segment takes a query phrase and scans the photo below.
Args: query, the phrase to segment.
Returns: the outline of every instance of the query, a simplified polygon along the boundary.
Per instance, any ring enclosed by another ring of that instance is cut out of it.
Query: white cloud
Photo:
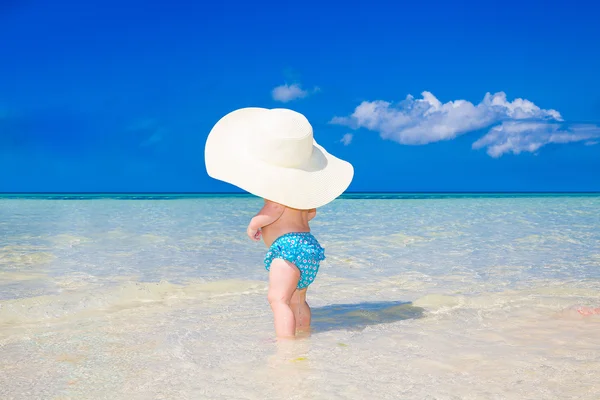
[[[293,84],[291,85],[285,84],[277,87],[272,90],[272,96],[274,100],[286,103],[294,100],[307,97],[310,94],[319,92],[321,89],[318,87],[313,88],[311,92],[302,88],[300,84]]]
[[[351,133],[346,133],[342,138],[340,141],[346,146],[347,146],[351,143],[353,138],[353,134]]]
[[[334,117],[329,123],[347,126],[353,129],[365,128],[379,133],[382,138],[395,141],[406,145],[421,145],[455,138],[463,134],[492,127],[488,134],[473,144],[473,148],[478,149],[487,147],[490,155],[497,157],[508,152],[519,153],[525,151],[534,151],[549,143],[567,143],[597,138],[600,127],[593,125],[574,125],[567,128],[561,127],[562,117],[558,111],[551,109],[542,109],[529,100],[518,98],[508,102],[505,92],[486,94],[481,102],[476,105],[466,100],[458,100],[442,103],[432,93],[425,91],[419,100],[409,95],[402,101],[395,104],[381,100],[362,102],[351,115],[344,117]]]
[[[272,96],[274,100],[282,102],[288,102],[297,99],[306,97],[309,93],[307,91],[302,89],[299,84],[295,84],[289,85],[285,84],[272,89]]]
[[[600,127],[593,125],[574,125],[570,127],[555,123],[536,122],[505,121],[501,125],[494,127],[484,136],[471,145],[473,149],[487,148],[487,154],[495,158],[499,157],[507,153],[519,154],[523,152],[529,152],[534,153],[543,146],[550,144],[561,144],[584,141],[600,137]]]
[[[397,104],[379,100],[371,102],[365,101],[358,106],[349,117],[334,117],[330,123],[348,126],[354,129],[363,128],[379,132],[382,138],[396,141],[402,144],[417,145],[452,139],[465,133],[485,128],[504,119],[548,118],[557,120],[561,120],[560,114],[554,110],[544,110],[527,100],[519,99],[509,102],[503,92],[493,94],[487,93],[482,101],[477,105],[465,100],[459,100],[442,103],[430,92],[424,91],[420,100],[408,95],[405,100]]]

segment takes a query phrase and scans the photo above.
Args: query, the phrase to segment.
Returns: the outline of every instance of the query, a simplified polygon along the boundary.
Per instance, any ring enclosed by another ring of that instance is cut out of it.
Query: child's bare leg
[[[296,327],[296,331],[301,332],[308,332],[310,329],[311,315],[311,311],[309,306],[306,300],[306,296],[307,288],[295,291],[290,305],[295,316]]]
[[[276,336],[280,338],[291,338],[295,337],[296,323],[294,314],[290,307],[290,302],[295,291],[300,276],[300,272],[295,265],[287,261],[280,259],[274,259],[270,265],[269,280],[268,300],[274,314],[274,320]]]

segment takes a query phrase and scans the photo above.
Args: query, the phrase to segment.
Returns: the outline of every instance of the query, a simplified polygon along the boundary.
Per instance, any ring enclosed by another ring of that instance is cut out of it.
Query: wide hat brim
[[[221,118],[210,132],[205,145],[205,164],[208,176],[229,183],[257,196],[297,209],[309,209],[321,207],[329,203],[341,195],[349,186],[353,178],[354,170],[351,164],[330,154],[314,140],[311,158],[298,167],[283,167],[269,163],[255,156],[247,144],[253,135],[260,134],[257,129],[268,115],[269,110],[264,108],[243,108],[234,111]]]

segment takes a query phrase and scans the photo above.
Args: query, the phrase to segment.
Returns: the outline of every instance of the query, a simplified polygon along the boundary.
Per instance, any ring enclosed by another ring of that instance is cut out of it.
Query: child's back
[[[289,233],[310,232],[309,221],[316,215],[316,210],[300,210],[287,207],[267,200],[264,208],[267,213],[272,213],[277,219],[268,225],[262,227],[262,235],[265,246],[270,247],[275,240],[285,234]]]

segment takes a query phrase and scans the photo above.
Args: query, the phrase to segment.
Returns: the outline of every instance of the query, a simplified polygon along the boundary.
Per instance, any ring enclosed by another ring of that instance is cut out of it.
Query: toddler
[[[309,306],[306,301],[306,292],[308,287],[314,280],[318,271],[320,262],[325,259],[324,250],[310,232],[309,221],[316,216],[316,209],[306,210],[293,209],[265,199],[265,205],[250,222],[247,229],[248,237],[259,242],[261,235],[264,242],[269,249],[264,259],[265,267],[269,273],[269,281],[268,300],[274,314],[275,331],[278,337],[294,337],[296,332],[307,332],[310,328],[311,315]]]
[[[296,331],[308,331],[310,327],[311,310],[306,302],[306,289],[315,279],[321,261],[325,259],[324,250],[310,232],[309,221],[315,217],[317,208],[324,206],[338,197],[347,189],[353,178],[354,170],[351,164],[330,154],[314,140],[312,127],[304,115],[288,109],[270,109],[251,107],[233,111],[220,119],[212,129],[207,139],[205,149],[205,162],[208,175],[214,178],[231,184],[264,199],[264,206],[248,225],[247,234],[252,239],[258,241],[262,238],[269,249],[263,261],[269,274],[268,300],[273,311],[276,335],[281,338],[295,337]]]

